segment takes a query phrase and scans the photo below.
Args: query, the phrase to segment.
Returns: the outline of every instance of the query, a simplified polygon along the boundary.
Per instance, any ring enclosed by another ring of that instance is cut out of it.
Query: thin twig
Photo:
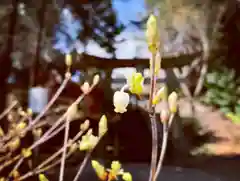
[[[55,94],[43,110],[34,120],[32,120],[31,124],[28,125],[23,131],[27,133],[28,131],[32,129],[32,128],[42,117],[47,111],[54,103],[61,93],[66,86],[68,81],[69,81],[70,78],[68,77],[66,77],[61,85]],[[1,141],[0,139],[0,143],[2,141],[7,141],[12,138],[10,137],[12,136],[7,136],[9,137],[4,137]]]
[[[69,134],[70,120],[69,115],[66,120],[65,132],[64,137],[63,154],[62,152],[61,164],[60,168],[59,181],[63,181],[64,174],[65,164],[65,160],[67,149],[67,145]]]
[[[31,150],[35,148],[41,144],[45,142],[46,138],[48,138],[49,134],[65,119],[66,119],[67,115],[67,110],[58,120],[42,137],[33,144],[31,145],[29,149],[31,149]],[[70,106],[74,105],[72,104],[76,104],[78,105],[87,94],[83,94],[79,96]],[[22,163],[24,161],[24,157],[19,157],[21,158],[16,164],[14,167],[14,169],[18,169],[18,168]],[[91,92],[96,85],[92,85],[88,93]]]
[[[28,129],[30,129],[32,125],[35,125],[42,117],[54,103],[60,95],[62,91],[63,91],[67,84],[70,78],[71,77],[66,76],[64,80],[59,88],[55,94],[46,106],[41,112],[32,122],[32,123]]]
[[[165,156],[167,145],[168,137],[169,133],[169,129],[171,126],[172,122],[174,118],[174,114],[171,114],[169,121],[170,122],[164,122],[163,125],[163,139],[162,143],[160,156],[157,167],[156,172],[154,176],[154,180],[153,178],[154,181],[158,179],[157,178],[162,168],[163,162]]]
[[[34,175],[36,175],[47,171],[58,165],[61,161],[60,159],[56,161],[50,165],[48,165],[48,166],[37,170],[31,171],[22,176],[17,180],[21,181],[24,180]],[[74,153],[72,152],[68,152],[67,157],[66,155],[66,159],[67,159]]]
[[[45,166],[60,154],[62,153],[63,149],[63,147],[60,149],[51,156],[41,163],[36,169],[40,169]],[[82,136],[83,132],[84,131],[81,131],[70,141],[69,142],[67,146],[67,147],[72,146],[70,145],[78,139],[78,138]]]
[[[90,157],[93,150],[89,150],[91,151],[87,152],[87,155],[85,156],[83,161],[80,166],[76,175],[73,180],[74,181],[78,181],[78,179],[86,165]]]
[[[151,71],[152,69],[151,76],[151,84],[149,100],[149,115],[151,124],[152,138],[152,148],[151,161],[151,165],[150,172],[149,181],[153,181],[154,176],[155,174],[157,163],[158,145],[157,127],[156,119],[155,114],[155,106],[154,108],[152,102],[155,91],[156,82],[155,67],[156,54],[152,54],[152,58]]]
[[[14,101],[13,103],[0,114],[0,120],[6,116],[18,103],[18,101]]]
[[[50,169],[54,167],[60,163],[60,159],[55,161],[55,162],[47,166],[46,165],[53,160],[60,154],[61,154],[64,148],[63,147],[60,149],[51,156],[44,161],[38,166],[34,169],[35,170],[30,171],[22,176],[21,176],[19,180],[23,180],[28,178],[36,174],[41,173]],[[71,146],[72,142],[73,143],[82,136],[83,132],[84,131],[80,131],[72,140],[70,140],[67,146],[67,147]],[[70,151],[65,158],[65,159],[72,155],[72,152]]]
[[[97,143],[93,149],[89,150],[85,156],[83,161],[80,166],[76,175],[73,180],[74,181],[78,181],[78,179],[86,165],[93,151],[104,135],[102,135],[99,139]]]

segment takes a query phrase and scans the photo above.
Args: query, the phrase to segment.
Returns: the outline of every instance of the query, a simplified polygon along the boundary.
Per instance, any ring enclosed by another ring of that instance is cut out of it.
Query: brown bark
[[[1,70],[0,73],[0,112],[3,112],[6,107],[7,96],[8,90],[7,80],[10,74],[12,62],[11,58],[11,54],[13,50],[14,44],[14,39],[15,29],[17,21],[18,11],[17,13],[18,4],[19,0],[12,0],[13,10],[11,14],[10,13],[9,23],[9,27],[7,41],[7,45],[6,49],[0,56],[0,66]],[[3,128],[6,131],[8,127],[7,120],[4,118],[5,119],[1,120],[0,124]]]

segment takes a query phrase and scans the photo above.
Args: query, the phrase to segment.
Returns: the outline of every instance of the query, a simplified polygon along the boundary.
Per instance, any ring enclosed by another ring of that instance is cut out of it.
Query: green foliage
[[[209,105],[212,105],[218,108],[230,119],[234,122],[240,122],[240,79],[236,78],[234,70],[232,70],[225,68],[220,68],[222,69],[212,71],[212,72],[208,73],[206,78],[205,81],[205,86],[207,90],[203,98],[203,102]]]

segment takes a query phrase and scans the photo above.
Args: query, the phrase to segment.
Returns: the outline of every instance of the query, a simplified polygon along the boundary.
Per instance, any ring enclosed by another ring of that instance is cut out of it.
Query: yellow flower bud
[[[79,144],[79,150],[81,151],[85,151],[90,150],[94,148],[98,142],[99,138],[98,137],[91,134],[92,135],[87,135],[87,134],[83,136],[82,137],[82,138]]]
[[[132,94],[136,94],[139,95],[143,92],[143,88],[144,78],[141,73],[135,72],[135,74],[134,72],[130,78],[128,78],[127,83],[128,81],[129,90],[130,90]]]
[[[72,58],[71,54],[66,54],[65,59],[65,63],[67,67],[70,67],[72,64]]]
[[[27,110],[27,114],[30,116],[32,116],[33,112],[31,108],[28,108]]]
[[[22,121],[23,122],[18,123],[16,127],[16,131],[21,131],[25,128],[26,128],[27,125],[26,122]]]
[[[88,94],[90,90],[90,86],[88,82],[84,82],[84,83],[81,87],[81,89],[84,94]]]
[[[3,176],[2,178],[1,176],[0,181],[6,181],[6,180]]]
[[[0,127],[0,137],[1,137],[5,135],[3,130],[1,126]]]
[[[49,181],[45,175],[44,174],[40,174],[38,175],[39,181]]]
[[[121,170],[121,166],[122,167],[120,162],[118,161],[112,161],[111,166],[111,171],[113,175],[118,175]]]
[[[89,129],[86,134],[87,136],[91,136],[93,134],[93,130],[91,129]]]
[[[168,100],[169,108],[171,113],[176,113],[177,111],[177,104],[178,96],[176,92],[173,92],[169,95]]]
[[[33,129],[32,133],[34,133],[32,134],[38,138],[40,138],[42,135],[42,128],[36,128],[38,129]]]
[[[113,102],[115,109],[113,110],[117,113],[123,113],[127,111],[127,109],[126,109],[130,101],[130,97],[129,94],[123,91],[116,91],[114,94],[113,98]]]
[[[12,140],[8,143],[8,147],[10,151],[15,151],[20,145],[20,139],[18,138],[16,138]]]
[[[132,175],[128,172],[124,172],[122,176],[122,179],[125,181],[132,181]]]
[[[164,86],[158,90],[153,99],[152,104],[154,105],[158,104],[161,100],[167,97],[167,91],[166,86]]]
[[[69,152],[74,153],[77,149],[78,146],[77,143],[72,143],[74,144],[71,144]]]
[[[101,137],[107,132],[108,128],[107,122],[107,118],[104,114],[100,119],[99,124],[99,129],[98,136]]]
[[[98,177],[102,180],[106,180],[107,174],[106,176],[106,171],[104,167],[104,166],[101,165],[98,161],[94,160],[93,161],[92,159],[91,164]]]
[[[149,50],[152,53],[156,53],[156,52],[158,48],[159,36],[157,20],[155,16],[154,15],[150,15],[150,16],[147,22],[146,36],[148,44]]]
[[[83,122],[80,126],[80,130],[82,131],[86,131],[89,127],[90,125],[90,121],[89,120],[85,120],[84,123]]]
[[[93,78],[93,85],[97,85],[98,84],[100,80],[100,77],[97,73]]]
[[[31,156],[32,154],[32,153],[31,149],[29,149],[23,148],[21,152],[24,158],[27,158]]]
[[[10,175],[11,176],[15,179],[19,178],[20,177],[20,173],[16,170],[13,170]]]

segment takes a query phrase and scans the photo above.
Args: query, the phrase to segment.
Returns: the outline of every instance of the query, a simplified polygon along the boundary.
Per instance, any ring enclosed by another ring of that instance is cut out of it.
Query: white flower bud
[[[90,86],[88,82],[83,82],[85,83],[81,86],[81,90],[82,90],[84,94],[88,94],[90,90]]]
[[[97,85],[99,83],[100,77],[97,73],[93,78],[93,85]]]
[[[126,109],[130,101],[130,97],[129,94],[123,91],[116,91],[114,94],[113,99],[113,103],[115,107],[114,111],[117,113],[123,113],[127,111],[127,109]]]

